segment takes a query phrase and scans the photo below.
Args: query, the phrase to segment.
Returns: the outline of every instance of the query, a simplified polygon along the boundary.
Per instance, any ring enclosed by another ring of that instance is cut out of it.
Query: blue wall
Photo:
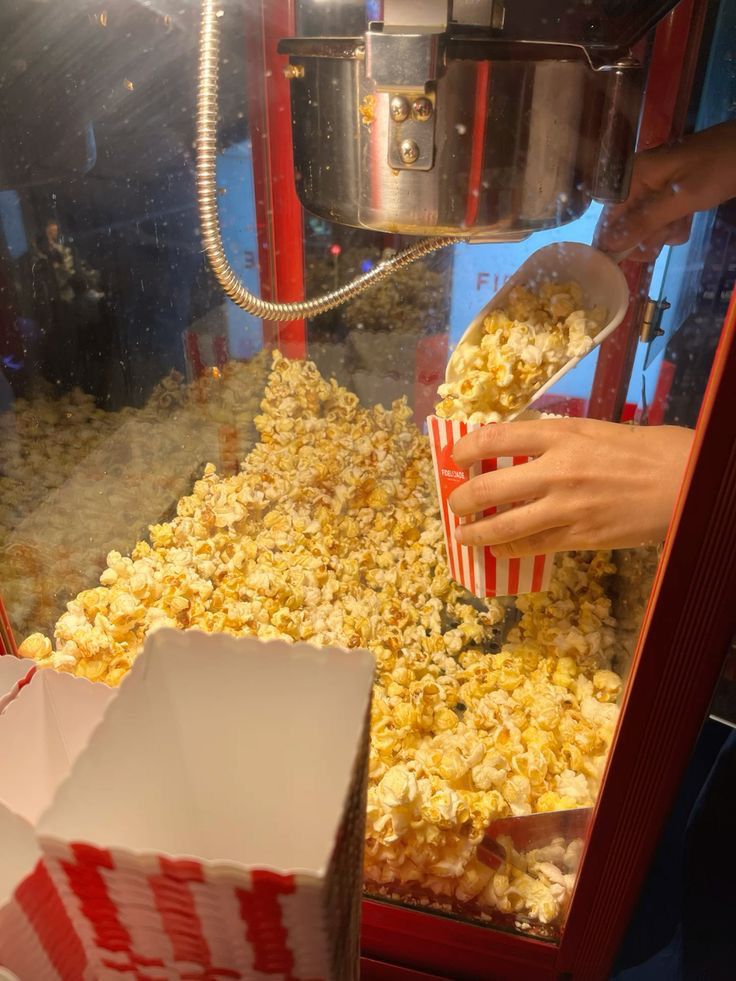
[[[252,292],[259,296],[258,251],[251,143],[247,141],[228,148],[218,156],[217,167],[218,187],[224,191],[219,200],[219,208],[223,242],[227,256],[236,274]],[[229,348],[231,357],[238,359],[248,358],[261,349],[263,336],[262,321],[248,314],[227,299],[227,311]]]
[[[27,251],[28,245],[20,202],[17,192],[12,190],[0,191],[0,223],[2,227],[2,233],[11,258],[18,259]]]

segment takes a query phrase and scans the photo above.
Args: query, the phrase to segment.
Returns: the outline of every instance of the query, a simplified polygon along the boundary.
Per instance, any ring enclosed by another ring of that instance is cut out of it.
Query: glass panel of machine
[[[449,359],[474,316],[539,248],[559,242],[592,244],[602,210],[628,194],[647,70],[646,38],[674,3],[390,2],[298,0],[288,31],[288,3],[126,0],[108,8],[76,0],[66,4],[10,3],[0,10],[0,537],[0,595],[21,653],[47,666],[115,685],[125,676],[150,631],[165,625],[369,648],[376,658],[365,856],[366,893],[375,897],[557,942],[563,930],[658,557],[657,547],[559,553],[543,590],[508,563],[506,587],[471,591],[459,583],[446,549],[427,427]],[[646,283],[655,298],[681,285],[688,295],[668,312],[666,349],[639,347],[623,383],[625,422],[694,425],[723,311],[711,305],[707,327],[687,303],[715,284],[721,300],[731,290],[734,270],[710,263],[684,281],[664,250]],[[596,348],[533,406],[548,415],[585,417],[601,377]],[[732,255],[733,214],[724,208],[698,231],[701,254]],[[568,269],[566,291],[591,318],[594,298],[577,293],[576,268]],[[283,357],[286,337],[302,337],[307,358]],[[697,372],[681,353],[710,345]],[[290,118],[293,148],[273,138]],[[260,61],[243,55],[265,38]],[[304,261],[284,271],[286,253]]]

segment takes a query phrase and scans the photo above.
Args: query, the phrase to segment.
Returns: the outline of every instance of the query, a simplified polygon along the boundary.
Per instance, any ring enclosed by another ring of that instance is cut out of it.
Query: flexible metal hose
[[[197,187],[201,235],[205,251],[214,274],[225,293],[236,305],[264,320],[285,321],[312,317],[341,305],[415,261],[458,240],[451,237],[425,239],[390,258],[349,283],[321,297],[297,302],[277,303],[264,300],[251,293],[238,278],[226,257],[222,241],[217,202],[216,170],[218,101],[219,41],[217,0],[202,0],[196,131],[196,151]]]

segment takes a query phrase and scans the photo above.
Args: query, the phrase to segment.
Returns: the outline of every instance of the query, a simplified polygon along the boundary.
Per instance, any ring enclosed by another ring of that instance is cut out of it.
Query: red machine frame
[[[651,56],[645,100],[638,140],[638,150],[647,150],[679,138],[684,132],[688,105],[693,83],[707,10],[707,0],[681,0],[677,7],[658,27]],[[643,307],[647,301],[654,266],[626,261],[623,266],[633,300],[625,323],[602,345],[597,364],[588,413],[592,417],[609,420],[621,420],[639,338],[638,329]]]
[[[736,590],[736,561],[732,544],[736,537],[736,424],[729,393],[736,385],[736,297],[730,307],[700,417],[696,443],[633,660],[631,678],[565,931],[559,946],[410,909],[368,900],[363,903],[363,977],[377,981],[496,978],[510,981],[565,977],[591,981],[605,977],[622,935],[671,802],[708,707],[734,627],[733,595]],[[290,301],[304,292],[302,213],[293,187],[288,84],[275,51],[275,40],[293,31],[293,0],[261,0],[248,6],[249,90],[263,295]],[[639,144],[642,149],[655,146],[682,134],[708,4],[703,0],[683,0],[656,30]],[[628,262],[626,272],[634,298],[628,321],[601,349],[588,414],[620,420],[638,338],[636,308],[646,297],[652,268]],[[308,349],[304,321],[281,325],[263,338],[291,356],[305,357]],[[427,385],[427,367],[417,366],[417,380]]]

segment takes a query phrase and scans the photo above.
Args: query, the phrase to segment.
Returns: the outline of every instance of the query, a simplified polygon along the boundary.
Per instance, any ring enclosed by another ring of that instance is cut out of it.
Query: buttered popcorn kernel
[[[593,339],[605,323],[605,311],[600,308],[584,310],[582,291],[578,284],[547,282],[536,291],[519,286],[511,290],[506,310],[494,310],[485,318],[481,343],[461,343],[452,357],[460,380],[438,386],[441,401],[436,408],[437,416],[474,423],[499,422],[530,400],[533,394],[573,357],[584,355],[593,348]]]
[[[613,568],[608,553],[562,556],[547,594],[517,598],[520,619],[499,651],[499,629],[507,611],[497,599],[481,603],[448,578],[428,441],[413,425],[405,402],[364,410],[354,395],[323,379],[310,362],[290,362],[276,353],[257,424],[260,439],[234,476],[220,476],[210,464],[169,521],[151,526],[149,541],[140,541],[129,556],[111,550],[99,585],[79,593],[56,624],[54,650],[44,637],[30,636],[21,649],[41,663],[116,685],[125,674],[151,631],[167,626],[367,648],[376,656],[377,668],[372,708],[365,860],[366,881],[373,891],[417,887],[436,897],[551,923],[564,912],[565,902],[516,886],[499,891],[475,851],[494,818],[593,804],[616,719],[613,622],[605,588]]]

